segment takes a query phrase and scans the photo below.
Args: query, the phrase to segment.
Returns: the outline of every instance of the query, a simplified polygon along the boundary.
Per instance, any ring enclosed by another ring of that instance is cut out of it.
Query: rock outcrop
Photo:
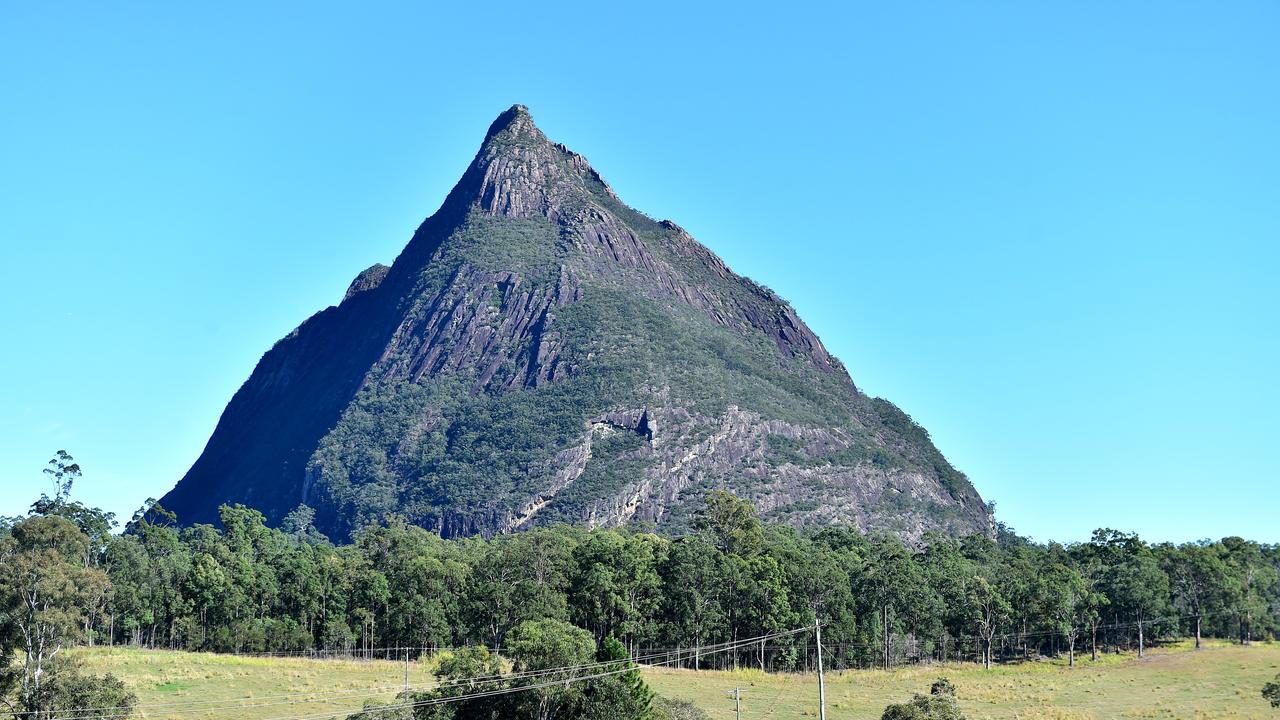
[[[228,406],[205,451],[163,502],[185,522],[211,521],[219,504],[242,501],[276,520],[300,503],[314,505],[321,528],[337,536],[394,512],[448,536],[490,535],[559,520],[595,526],[642,522],[680,530],[707,488],[726,487],[751,500],[767,518],[799,525],[845,523],[917,537],[930,528],[955,533],[990,532],[990,513],[968,480],[945,460],[918,425],[887,401],[866,397],[790,306],[769,289],[739,276],[673,221],[658,222],[626,206],[582,156],[547,140],[521,105],[496,119],[475,159],[439,210],[424,222],[393,266],[374,265],[354,279],[341,304],[318,313],[270,350]]]

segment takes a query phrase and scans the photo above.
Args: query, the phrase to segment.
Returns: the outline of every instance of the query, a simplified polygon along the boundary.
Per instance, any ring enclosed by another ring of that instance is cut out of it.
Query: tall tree
[[[666,590],[662,612],[666,639],[672,646],[691,642],[694,668],[700,668],[700,647],[706,644],[709,638],[724,637],[727,594],[725,556],[702,536],[688,536],[675,541],[661,571]]]
[[[977,635],[982,643],[982,660],[985,668],[990,669],[993,661],[993,639],[1000,628],[1009,618],[1012,611],[1007,599],[1002,595],[994,582],[982,574],[976,574],[968,584],[967,600]]]
[[[1248,644],[1259,634],[1271,629],[1275,623],[1275,617],[1269,612],[1267,592],[1277,581],[1277,567],[1266,562],[1261,547],[1257,544],[1235,536],[1222,539],[1224,559],[1234,584],[1233,608],[1238,626],[1238,636],[1241,643]]]
[[[1097,612],[1097,599],[1093,596],[1084,577],[1072,566],[1063,554],[1056,557],[1049,556],[1035,574],[1036,600],[1034,611],[1051,631],[1067,639],[1069,666],[1074,667],[1076,642],[1084,626],[1092,621]]]
[[[921,566],[927,581],[939,598],[941,607],[940,616],[941,625],[939,643],[940,658],[945,661],[949,658],[948,652],[955,652],[954,641],[972,632],[971,613],[968,607],[968,587],[978,570],[976,563],[965,556],[959,541],[949,537],[933,534],[926,538],[926,547],[920,558]]]
[[[1227,607],[1233,604],[1233,589],[1230,569],[1224,558],[1221,546],[1206,542],[1162,547],[1162,565],[1168,577],[1175,607],[1181,612],[1192,616],[1194,626],[1195,646],[1198,650],[1202,643],[1202,627],[1205,614],[1212,609]]]
[[[501,647],[507,633],[523,621],[547,618],[563,620],[567,617],[568,609],[565,594],[572,565],[572,552],[576,542],[567,530],[551,529],[500,537],[488,542],[472,541],[469,545],[472,567],[467,593],[471,616],[493,647]]]
[[[579,625],[592,631],[598,642],[603,642],[606,637],[615,636],[628,643],[653,640],[656,618],[661,601],[661,578],[658,573],[658,562],[667,554],[666,542],[656,536],[604,530],[594,532],[574,549],[574,568],[570,582],[569,601],[572,611],[572,619]]]
[[[724,554],[750,558],[761,550],[764,540],[760,521],[751,503],[723,490],[716,490],[705,494],[703,507],[694,516],[694,527],[707,535],[708,539]]]
[[[891,666],[893,661],[892,640],[895,632],[906,632],[924,624],[926,619],[936,617],[940,602],[926,582],[921,566],[897,539],[884,536],[872,540],[858,580],[858,593],[874,607],[879,617],[882,660],[885,667]]]
[[[1099,576],[1099,587],[1109,600],[1108,606],[1117,627],[1133,627],[1136,638],[1139,656],[1144,656],[1146,635],[1154,626],[1159,628],[1159,618],[1169,613],[1169,582],[1152,549],[1136,535],[1109,529],[1097,529],[1090,541],[1076,550],[1084,565]]]
[[[356,541],[364,562],[356,574],[357,607],[365,608],[373,623],[380,616],[386,644],[419,647],[448,645],[454,641],[453,629],[461,623],[459,601],[465,589],[468,575],[459,547],[396,516],[386,526],[369,528],[359,534]]]
[[[66,518],[56,516],[35,516],[17,523],[0,545],[0,600],[0,657],[12,659],[14,649],[20,652],[20,662],[3,662],[5,679],[0,679],[0,688],[8,688],[16,694],[3,698],[11,710],[32,720],[52,717],[65,707],[102,707],[108,696],[121,702],[127,716],[132,700],[112,678],[83,682],[77,666],[61,657],[62,651],[75,639],[87,616],[87,609],[108,594],[109,580],[102,570],[84,566],[83,558],[90,539]],[[68,701],[86,703],[80,706],[68,705]],[[93,693],[95,682],[101,691]]]

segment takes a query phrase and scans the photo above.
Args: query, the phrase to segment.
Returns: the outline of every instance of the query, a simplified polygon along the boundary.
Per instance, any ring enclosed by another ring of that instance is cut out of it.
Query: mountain
[[[709,488],[724,488],[753,501],[765,518],[800,525],[848,523],[914,538],[933,528],[954,534],[991,531],[990,512],[971,484],[936,450],[925,430],[886,400],[867,397],[787,302],[767,288],[732,272],[723,261],[671,221],[657,221],[626,206],[583,157],[545,138],[522,105],[499,115],[462,178],[390,267],[378,264],[358,274],[339,305],[318,312],[270,349],[229,403],[201,457],[162,502],[186,523],[215,521],[221,503],[241,503],[260,509],[274,522],[303,502],[317,509],[317,526],[335,538],[393,512],[449,537],[507,532],[556,520],[593,526],[643,522],[679,531]]]

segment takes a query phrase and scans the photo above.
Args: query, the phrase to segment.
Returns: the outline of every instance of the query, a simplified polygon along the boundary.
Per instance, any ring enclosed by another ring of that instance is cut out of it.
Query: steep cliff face
[[[706,489],[724,486],[753,501],[768,518],[799,524],[846,522],[914,537],[931,528],[956,533],[987,532],[991,518],[973,486],[942,457],[923,430],[887,401],[867,398],[789,305],[772,291],[737,275],[675,223],[653,220],[624,205],[584,158],[546,139],[523,107],[515,106],[494,121],[477,156],[438,212],[424,222],[393,266],[376,265],[359,274],[338,306],[319,312],[269,351],[228,406],[203,455],[163,502],[187,522],[210,521],[222,502],[246,502],[276,520],[301,502],[317,507],[321,528],[337,536],[394,511],[449,536],[506,532],[553,521],[608,525],[642,521],[679,530]]]

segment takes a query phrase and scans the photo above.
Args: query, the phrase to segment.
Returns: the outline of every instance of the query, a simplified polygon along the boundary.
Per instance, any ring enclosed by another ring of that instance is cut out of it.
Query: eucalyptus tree
[[[823,636],[836,646],[832,652],[832,662],[848,662],[865,657],[864,642],[876,640],[874,634],[864,635],[862,624],[858,622],[858,606],[855,600],[855,576],[863,565],[867,545],[865,537],[852,528],[827,528],[810,538],[789,527],[774,526],[766,529],[768,553],[779,563],[786,589],[789,619],[782,624],[787,627],[810,626],[815,620],[823,625]],[[765,660],[762,643],[760,661],[763,666]],[[868,624],[865,631],[874,631],[875,624]]]
[[[990,670],[993,660],[993,639],[1003,624],[1009,620],[1013,610],[1008,601],[1000,591],[996,583],[982,574],[976,574],[968,584],[967,602],[977,634],[982,643],[982,661],[985,668]]]
[[[926,581],[921,566],[897,539],[881,536],[872,541],[860,572],[858,593],[878,611],[879,617],[882,658],[885,668],[892,665],[892,637],[895,629],[905,632],[912,630],[930,630],[932,621],[937,617],[940,601]]]
[[[356,545],[360,553],[352,572],[353,608],[370,626],[367,632],[387,645],[424,647],[449,645],[456,640],[454,630],[463,622],[461,602],[471,575],[460,547],[398,517],[391,517],[386,525],[369,527],[357,534]],[[384,629],[380,637],[375,629],[379,627]]]
[[[1224,553],[1224,561],[1234,582],[1234,603],[1230,610],[1234,613],[1240,643],[1249,644],[1256,636],[1276,630],[1276,619],[1270,611],[1268,591],[1276,585],[1278,570],[1274,564],[1267,562],[1263,550],[1258,544],[1234,536],[1225,538],[1221,542]]]
[[[547,618],[565,620],[568,616],[567,592],[572,566],[572,552],[578,541],[579,532],[570,528],[558,527],[499,537],[489,541],[473,540],[466,545],[467,561],[471,568],[466,593],[469,616],[486,641],[496,648],[500,648],[509,632],[523,621]]]
[[[1071,564],[1068,557],[1050,555],[1036,573],[1037,596],[1034,610],[1052,632],[1067,639],[1069,666],[1074,667],[1076,642],[1084,627],[1096,618],[1098,604],[1085,579]]]
[[[1044,562],[1044,549],[1017,535],[1004,526],[998,533],[995,554],[985,565],[988,575],[995,583],[1010,606],[1009,626],[1011,635],[1024,658],[1031,650],[1028,641],[1033,630],[1046,629],[1046,618],[1037,611],[1046,590],[1043,577],[1037,571]]]
[[[572,618],[578,625],[591,631],[598,643],[611,635],[631,645],[654,640],[658,612],[661,605],[662,583],[657,566],[666,555],[668,541],[655,535],[609,530],[592,532],[573,552],[573,568],[569,585],[569,604]]]
[[[718,548],[701,535],[690,535],[674,541],[660,571],[665,589],[662,610],[664,640],[673,645],[692,643],[693,669],[699,669],[701,658],[700,648],[711,638],[723,637],[725,633],[729,595],[724,580],[726,573],[726,559]]]
[[[1126,611],[1136,624],[1139,658],[1145,655],[1145,631],[1152,621],[1167,613],[1169,609],[1169,592],[1168,577],[1160,567],[1149,547],[1135,536],[1131,536],[1127,543],[1126,551],[1120,563],[1111,569],[1108,591],[1114,605]]]
[[[971,614],[968,607],[968,587],[979,570],[977,564],[966,556],[959,541],[953,538],[934,533],[926,536],[926,546],[920,557],[920,562],[927,581],[941,601],[941,617],[942,631],[939,638],[940,642],[941,660],[946,661],[948,657],[948,642],[950,638],[959,639],[972,633]]]
[[[694,526],[718,552],[719,567],[724,594],[723,604],[726,639],[735,641],[743,637],[755,637],[781,628],[791,615],[783,572],[776,558],[768,554],[763,527],[754,508],[750,503],[724,491],[712,491],[705,496],[703,508],[694,517]],[[733,654],[735,666],[738,661],[738,653]]]
[[[1097,582],[1097,589],[1108,598],[1107,606],[1117,627],[1134,627],[1139,656],[1144,656],[1146,632],[1150,626],[1159,626],[1161,616],[1169,614],[1169,580],[1152,549],[1135,534],[1125,533],[1110,529],[1097,529],[1089,542],[1073,547],[1073,553],[1086,573],[1086,577]]]
[[[1202,628],[1205,615],[1209,611],[1232,606],[1238,587],[1232,581],[1232,574],[1221,545],[1204,541],[1176,546],[1162,546],[1162,565],[1168,577],[1174,606],[1183,613],[1192,616],[1194,627],[1195,646],[1198,650],[1202,644]]]
[[[0,602],[0,698],[14,714],[32,720],[53,717],[69,708],[97,709],[115,703],[128,715],[134,699],[115,678],[85,678],[76,663],[62,654],[66,647],[75,642],[91,608],[110,592],[110,583],[106,573],[96,567],[87,567],[83,560],[91,541],[72,521],[57,515],[30,517],[15,524],[0,542]]]
[[[753,556],[761,550],[764,542],[763,530],[757,514],[751,503],[723,490],[714,490],[705,495],[702,508],[694,515],[694,528],[708,536],[709,541],[723,554],[744,557]]]

